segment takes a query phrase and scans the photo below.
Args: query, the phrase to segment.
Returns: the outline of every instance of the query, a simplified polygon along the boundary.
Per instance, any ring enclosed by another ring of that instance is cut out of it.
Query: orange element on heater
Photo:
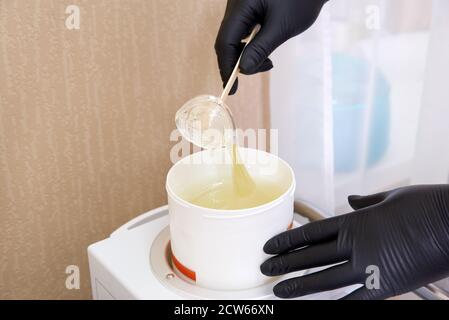
[[[172,259],[173,263],[179,272],[180,272],[185,276],[190,279],[194,281],[196,281],[196,273],[183,265],[184,264],[180,263],[174,255],[172,255]]]
[[[289,230],[293,228],[293,221],[288,225],[287,230]]]

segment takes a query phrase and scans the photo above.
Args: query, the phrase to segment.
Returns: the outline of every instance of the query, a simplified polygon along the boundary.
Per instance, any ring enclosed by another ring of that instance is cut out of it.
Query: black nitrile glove
[[[289,39],[301,33],[310,27],[316,20],[323,5],[328,0],[228,0],[224,17],[215,44],[220,72],[224,85],[229,78],[243,48],[242,39],[246,38],[257,24],[261,24],[261,29],[254,39],[245,50],[240,63],[240,71],[244,74],[253,74],[270,70],[273,66],[268,57],[276,48]],[[231,91],[232,95],[237,89],[237,80]]]
[[[357,211],[317,222],[313,222],[274,237],[265,244],[264,251],[269,254],[278,254],[262,264],[261,269],[264,274],[271,276],[347,261],[315,273],[283,281],[273,287],[277,297],[290,298],[343,287],[354,284],[364,285],[343,299],[383,299],[407,292],[443,278],[449,275],[449,185],[420,185],[401,188],[391,191],[368,196],[349,196],[349,204]],[[373,270],[369,266],[378,267],[379,289],[372,288],[373,282],[366,286],[367,280]]]

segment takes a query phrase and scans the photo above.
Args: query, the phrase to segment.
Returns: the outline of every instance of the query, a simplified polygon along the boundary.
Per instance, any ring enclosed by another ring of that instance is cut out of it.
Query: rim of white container
[[[264,211],[273,207],[282,202],[284,198],[294,191],[296,187],[296,183],[294,171],[288,163],[280,157],[262,150],[250,148],[239,148],[245,150],[253,150],[259,153],[264,153],[270,156],[275,157],[284,164],[290,173],[291,177],[291,181],[290,185],[285,192],[283,192],[280,196],[273,200],[264,204],[258,206],[242,209],[216,209],[199,206],[185,200],[176,194],[171,188],[168,182],[169,177],[176,166],[181,165],[189,158],[200,153],[204,153],[210,151],[206,149],[190,155],[178,161],[172,166],[167,174],[166,181],[166,192],[177,201],[183,205],[196,208],[204,212],[200,214],[204,214],[206,210],[208,214],[209,212],[213,218],[235,218],[248,216],[258,214],[262,210]]]

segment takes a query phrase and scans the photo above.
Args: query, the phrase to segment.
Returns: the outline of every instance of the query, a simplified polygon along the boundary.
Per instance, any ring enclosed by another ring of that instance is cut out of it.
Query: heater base
[[[164,206],[141,215],[137,217],[113,232],[109,238],[93,244],[88,248],[89,264],[93,298],[98,299],[234,299],[277,299],[272,293],[273,285],[284,278],[279,278],[273,283],[251,289],[234,291],[225,291],[211,290],[197,286],[173,267],[169,243],[168,214],[168,207]],[[352,291],[354,286],[307,296],[300,299],[336,299]],[[287,277],[297,276],[311,271],[291,274]],[[295,219],[300,217],[295,214]]]

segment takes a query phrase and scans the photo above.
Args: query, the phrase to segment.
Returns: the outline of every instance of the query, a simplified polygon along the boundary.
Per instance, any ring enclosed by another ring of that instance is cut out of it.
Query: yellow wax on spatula
[[[236,195],[242,197],[247,196],[253,193],[256,189],[256,185],[254,181],[250,175],[245,165],[241,161],[239,157],[238,149],[238,145],[234,144],[232,148],[232,171],[233,179],[234,191]]]
[[[253,30],[248,38],[242,41],[247,42],[224,88],[220,98],[208,95],[200,96],[189,101],[176,113],[176,125],[183,136],[189,141],[205,149],[224,147],[230,148],[232,161],[232,184],[230,185],[225,182],[216,184],[213,188],[199,194],[192,203],[194,203],[216,207],[222,207],[228,200],[241,205],[258,204],[268,198],[261,193],[257,192],[258,187],[250,175],[239,157],[236,127],[232,112],[225,102],[240,70],[239,66],[244,50],[260,29],[259,24]],[[221,139],[205,134],[209,130],[213,133],[220,133]]]

